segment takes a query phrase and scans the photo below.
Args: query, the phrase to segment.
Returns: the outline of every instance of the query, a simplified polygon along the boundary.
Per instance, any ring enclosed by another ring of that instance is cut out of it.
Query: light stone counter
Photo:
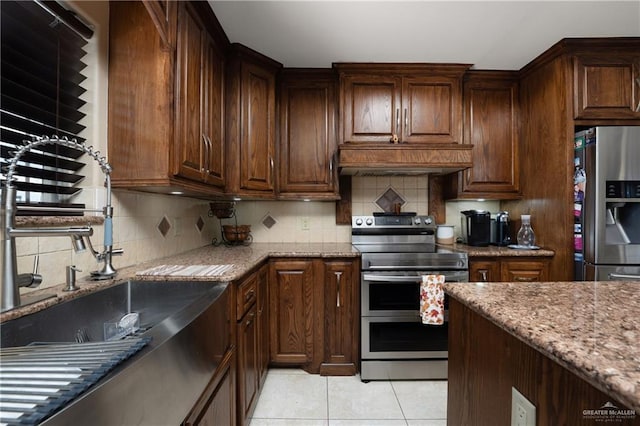
[[[595,387],[640,413],[640,282],[606,282],[481,283],[468,284],[462,283],[444,284],[447,293],[498,326],[582,378]]]
[[[79,290],[72,292],[64,292],[64,284],[30,292],[28,297],[37,297],[44,294],[52,294],[54,297],[0,314],[0,323],[12,319],[38,311],[66,300],[96,291],[130,279],[165,281],[194,281],[198,280],[215,281],[232,281],[238,279],[270,257],[359,257],[360,253],[349,243],[254,243],[248,246],[207,246],[176,255],[124,268],[119,268],[117,277],[111,280],[99,281],[91,281],[85,276],[79,276],[77,282]],[[154,268],[161,270],[166,267],[172,267],[178,265],[232,265],[219,275],[193,276],[173,276],[165,274],[155,275],[138,275],[136,273]]]
[[[452,246],[442,246],[445,247],[453,247],[454,249],[466,252],[471,260],[475,257],[553,257],[556,253],[551,250],[542,248],[533,250],[511,249],[507,247],[491,246],[482,247],[470,246],[462,244],[456,244]]]

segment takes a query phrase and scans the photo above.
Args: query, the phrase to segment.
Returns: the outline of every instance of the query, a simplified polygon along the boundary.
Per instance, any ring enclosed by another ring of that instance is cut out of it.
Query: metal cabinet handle
[[[206,136],[203,132],[202,134],[202,138],[204,149],[205,154],[203,164],[202,162],[200,171],[204,174],[205,170],[207,159],[207,154],[208,148]]]
[[[635,81],[638,86],[638,93],[640,93],[640,77],[637,77]],[[636,107],[635,112],[640,112],[640,94],[639,97],[638,103]]]
[[[254,297],[255,292],[252,288],[245,296],[245,302],[246,302],[250,300]]]
[[[397,108],[396,111],[396,134],[400,133],[399,132],[400,126],[400,108]]]
[[[272,156],[270,155],[269,155],[270,173],[270,177],[272,182],[273,182],[274,176],[274,161]]]
[[[479,272],[481,280],[481,281],[486,282],[488,282],[488,271],[486,270],[480,270]]]
[[[210,159],[212,148],[212,144],[211,140],[209,136],[205,136],[205,138],[207,142],[207,149],[206,153],[205,164],[206,172],[209,173],[210,171]]]
[[[531,282],[536,280],[536,278],[534,277],[527,277],[521,276],[518,276],[514,277],[514,280],[518,282]]]
[[[408,136],[408,110],[406,107],[404,110],[404,132],[403,137],[406,141],[406,137]]]
[[[340,308],[341,305],[340,296],[341,278],[342,272],[334,272],[334,273],[336,277],[336,295],[337,293],[336,307]]]

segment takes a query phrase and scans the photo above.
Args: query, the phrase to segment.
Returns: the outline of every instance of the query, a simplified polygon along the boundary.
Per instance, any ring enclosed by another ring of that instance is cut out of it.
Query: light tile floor
[[[249,426],[442,426],[446,426],[447,381],[372,381],[364,384],[358,376],[344,377],[325,377],[309,374],[299,369],[270,369],[251,421]]]

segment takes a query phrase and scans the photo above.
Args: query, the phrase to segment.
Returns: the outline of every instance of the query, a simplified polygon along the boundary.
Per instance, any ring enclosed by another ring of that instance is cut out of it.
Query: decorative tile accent
[[[165,216],[160,222],[157,227],[157,228],[163,236],[165,238],[167,234],[171,228],[171,225],[169,221]]]
[[[383,211],[388,212],[393,212],[393,208],[396,203],[400,203],[402,207],[406,204],[406,200],[392,187],[389,187],[375,202]]]
[[[203,232],[202,231],[204,227],[205,223],[202,217],[203,216],[199,216],[199,217],[196,223],[196,226],[199,232]]]
[[[270,229],[278,222],[269,214],[267,214],[262,220],[262,224],[268,229]]]

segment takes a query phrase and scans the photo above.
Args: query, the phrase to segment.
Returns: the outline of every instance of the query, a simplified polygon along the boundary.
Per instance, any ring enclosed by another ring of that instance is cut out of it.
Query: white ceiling
[[[474,64],[477,69],[518,70],[563,37],[640,36],[640,0],[620,1],[426,1],[241,1],[208,0],[231,42],[239,42],[280,62],[287,67],[330,67],[333,62],[434,62]]]

